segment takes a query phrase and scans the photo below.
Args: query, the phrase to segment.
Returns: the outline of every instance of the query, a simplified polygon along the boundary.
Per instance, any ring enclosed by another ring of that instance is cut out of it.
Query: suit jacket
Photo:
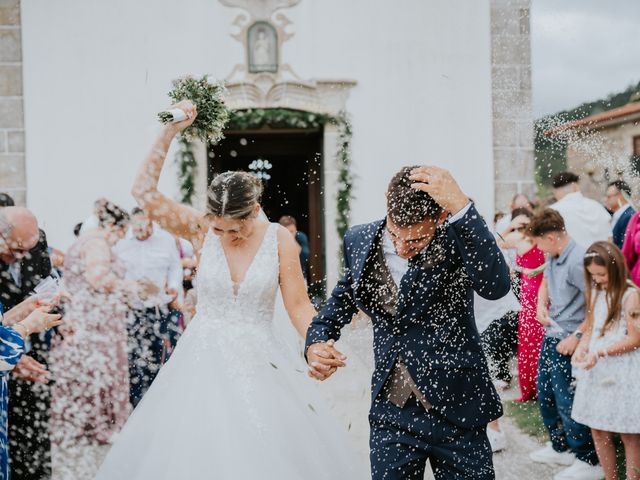
[[[45,233],[40,229],[40,236],[38,244],[22,259],[20,264],[21,282],[19,286],[10,275],[9,266],[3,262],[0,262],[0,301],[4,306],[6,311],[8,310],[21,302],[29,296],[40,281],[51,274],[51,263],[48,251],[48,246]]]
[[[38,243],[21,261],[20,266],[21,280],[20,285],[16,283],[11,275],[8,265],[0,261],[0,302],[4,307],[5,311],[9,310],[24,300],[32,294],[34,288],[45,278],[51,274],[51,263],[48,251],[48,246],[46,236],[44,232],[40,229],[40,238]],[[32,344],[32,349],[29,354],[37,360],[46,364],[46,353],[48,346],[43,342],[38,334],[34,334],[30,337]]]
[[[402,279],[398,294],[397,306],[391,315],[388,309],[379,308],[365,273],[370,259],[375,253],[374,245],[385,227],[385,220],[351,228],[345,236],[343,246],[345,273],[334,289],[327,303],[314,319],[308,330],[306,346],[331,339],[339,340],[341,328],[348,323],[359,309],[371,317],[373,323],[375,367],[372,379],[372,401],[379,395],[397,358],[401,357],[415,383],[434,408],[454,424],[468,428],[483,426],[502,415],[501,401],[491,381],[473,315],[473,290],[486,299],[497,299],[505,296],[510,287],[508,266],[490,231],[475,207],[471,206],[467,213],[457,222],[439,227],[431,243],[409,261],[409,269]]]
[[[630,220],[636,212],[633,208],[627,208],[620,217],[614,225],[612,229],[612,238],[614,243],[621,249],[623,248],[624,241],[627,228]]]

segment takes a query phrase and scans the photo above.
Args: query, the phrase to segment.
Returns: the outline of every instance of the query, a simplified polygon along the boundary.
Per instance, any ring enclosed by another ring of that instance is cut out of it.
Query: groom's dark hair
[[[387,199],[387,215],[396,226],[401,227],[408,227],[419,223],[429,219],[436,221],[438,220],[443,211],[442,207],[427,193],[411,188],[413,181],[409,178],[413,169],[418,168],[418,166],[408,166],[403,168],[393,176],[389,184],[386,195]]]

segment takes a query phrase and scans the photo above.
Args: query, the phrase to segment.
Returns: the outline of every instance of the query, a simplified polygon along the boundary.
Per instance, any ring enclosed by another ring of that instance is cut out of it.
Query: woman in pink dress
[[[636,213],[630,220],[626,230],[622,251],[624,257],[627,263],[631,279],[636,285],[640,285],[640,213]]]
[[[537,395],[537,385],[538,363],[544,332],[542,325],[536,319],[538,291],[543,278],[542,273],[529,277],[530,273],[544,264],[545,260],[543,252],[537,248],[524,233],[524,229],[532,214],[528,209],[515,209],[512,216],[513,220],[504,236],[506,247],[517,250],[516,265],[521,268],[520,279],[520,300],[522,307],[519,313],[518,324],[518,372],[521,395],[518,401],[534,400]]]
[[[128,308],[125,302],[125,285],[122,267],[112,251],[113,245],[125,235],[128,221],[127,213],[109,202],[100,214],[100,227],[81,236],[68,251],[65,260],[65,287],[71,297],[65,305],[65,318],[67,325],[63,332],[64,338],[54,345],[51,354],[51,369],[55,382],[52,389],[52,407],[51,422],[52,440],[61,454],[57,462],[64,463],[57,468],[63,473],[66,467],[71,470],[69,478],[91,478],[95,472],[95,461],[88,459],[84,462],[86,447],[108,444],[125,423],[129,412],[129,391],[126,319]]]

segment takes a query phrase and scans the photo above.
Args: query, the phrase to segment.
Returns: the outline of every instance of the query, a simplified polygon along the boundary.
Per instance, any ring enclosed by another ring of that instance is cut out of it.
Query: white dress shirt
[[[576,243],[585,248],[589,248],[593,242],[600,241],[607,241],[611,235],[610,215],[607,211],[599,202],[583,196],[581,192],[573,192],[568,194],[559,201],[549,206],[561,214],[565,222],[565,228],[570,237],[576,241]]]
[[[115,248],[115,252],[125,265],[126,271],[125,278],[132,280],[148,279],[156,285],[162,293],[156,297],[144,301],[144,308],[163,306],[169,303],[164,293],[167,288],[175,289],[178,294],[177,301],[182,304],[183,298],[183,271],[178,249],[174,237],[154,224],[153,234],[146,240],[139,240],[133,236],[129,236],[118,243]]]

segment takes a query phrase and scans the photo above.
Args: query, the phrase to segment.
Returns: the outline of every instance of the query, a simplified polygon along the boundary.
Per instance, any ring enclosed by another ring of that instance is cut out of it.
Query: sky
[[[600,99],[611,93],[622,91],[629,85],[640,81],[640,0],[532,0],[531,12],[533,105],[534,118],[574,107],[584,102]]]

